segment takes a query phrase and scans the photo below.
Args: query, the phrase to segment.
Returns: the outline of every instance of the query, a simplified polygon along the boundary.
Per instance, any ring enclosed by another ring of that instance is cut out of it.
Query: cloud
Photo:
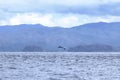
[[[0,0],[0,25],[10,25],[27,24],[42,24],[46,26],[57,26],[70,27],[79,25],[87,23],[103,21],[104,22],[111,22],[120,21],[120,0],[89,0],[91,1],[85,0]]]
[[[52,21],[51,20],[52,16],[49,14],[46,15],[33,13],[20,13],[22,14],[16,13],[18,14],[14,14],[16,15],[6,20],[1,20],[1,25],[13,25],[26,24],[40,24],[49,25],[53,25]]]
[[[66,27],[71,27],[80,25],[88,23],[97,22],[116,22],[120,21],[120,17],[116,16],[99,16],[101,17],[97,16],[82,15],[78,14],[57,14],[59,13],[55,14],[51,14],[47,13],[48,14],[36,13],[17,13],[16,15],[6,20],[1,20],[0,23],[2,25],[12,25],[27,24],[41,24],[45,26],[53,27],[57,26],[64,27],[68,28]]]
[[[94,4],[98,5],[99,4],[105,4],[116,3],[120,2],[119,0],[89,0],[91,1],[85,0],[58,0],[60,1],[54,0],[33,0],[35,1],[31,0],[8,0],[10,1],[6,0],[0,0],[1,4],[0,2],[1,5],[6,5],[4,6],[9,5],[14,5],[12,6],[16,5],[20,6],[18,5],[34,5],[38,6],[45,5],[64,5],[73,6],[80,5],[84,6]],[[39,5],[35,5],[37,4],[41,4]],[[34,4],[35,2],[36,4]]]
[[[10,1],[6,0],[0,0],[0,9],[6,12],[18,13],[19,12],[23,13],[30,12],[35,12],[39,13],[37,12],[44,13],[77,13],[81,14],[94,15],[104,15],[104,14],[108,15],[108,14],[112,15],[116,15],[117,13],[117,16],[120,12],[119,9],[120,11],[120,4],[119,6],[120,0],[89,0],[91,1],[85,0],[58,0],[60,1],[54,0],[8,0]]]

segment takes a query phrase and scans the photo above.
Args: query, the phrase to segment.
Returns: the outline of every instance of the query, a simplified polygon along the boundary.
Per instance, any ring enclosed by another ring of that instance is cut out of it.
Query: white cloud
[[[2,20],[1,23],[3,25],[13,25],[26,24],[38,24],[49,25],[53,25],[53,24],[51,20],[52,16],[50,14],[46,15],[39,14],[33,13],[29,13],[19,14],[20,13],[17,14],[13,17],[9,18],[11,19],[6,20]]]
[[[97,22],[102,22],[100,21],[105,22],[116,22],[120,21],[120,16],[99,16],[101,17],[93,16],[84,15],[76,14],[51,14],[45,13],[47,14],[37,13],[19,13],[14,16],[6,20],[0,20],[0,25],[12,25],[27,24],[42,24],[42,25],[51,27],[58,26],[64,27],[68,28],[66,27],[71,27],[84,24],[88,23]]]
[[[118,3],[120,3],[120,0],[89,0],[91,1],[85,0],[0,0],[0,25],[11,25],[28,24],[41,24],[47,26],[51,26],[49,27],[55,26],[70,27],[79,25],[87,23],[96,22],[101,22],[99,21],[108,22],[116,22],[120,21],[120,12],[119,10],[120,8]]]

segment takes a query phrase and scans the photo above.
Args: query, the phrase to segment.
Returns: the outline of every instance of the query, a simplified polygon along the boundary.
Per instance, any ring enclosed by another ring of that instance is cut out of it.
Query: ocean
[[[1,52],[0,55],[0,80],[120,80],[120,53],[108,52],[100,52],[96,53],[96,52],[74,52]]]

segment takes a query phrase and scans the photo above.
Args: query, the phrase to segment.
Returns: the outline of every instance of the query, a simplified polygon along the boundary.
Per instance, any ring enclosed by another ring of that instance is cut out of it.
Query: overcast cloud
[[[11,25],[28,24],[42,24],[48,26],[55,26],[70,27],[79,25],[87,23],[96,22],[101,22],[99,21],[108,22],[116,22],[120,21],[120,4],[119,6],[120,0],[0,0],[0,25]]]

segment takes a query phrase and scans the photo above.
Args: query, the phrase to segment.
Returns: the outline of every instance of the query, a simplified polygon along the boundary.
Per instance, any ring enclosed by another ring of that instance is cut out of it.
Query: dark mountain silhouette
[[[97,47],[103,48],[101,47],[102,45],[104,49],[104,46],[109,45],[111,48],[108,49],[114,48],[114,51],[120,51],[120,22],[108,23],[101,22],[97,23],[91,23],[83,25],[77,26],[71,28],[67,28],[53,27],[52,28],[45,26],[37,24],[35,25],[28,25],[22,24],[24,25],[6,26],[0,26],[0,51],[25,51],[26,47],[27,46],[32,45],[36,46],[40,46],[44,51],[57,51],[61,50],[57,47],[61,45],[63,45],[61,46],[66,48],[67,49],[63,51],[65,51],[69,50],[71,48],[75,49],[78,46],[82,45],[81,47],[85,45],[91,45],[93,45],[89,47],[93,47],[95,43],[96,44],[100,44]],[[28,46],[27,51],[31,51],[32,48]],[[83,51],[87,51],[89,46],[87,46],[87,48],[86,50]],[[34,51],[38,51],[36,47]],[[100,51],[98,50],[93,50],[96,51]],[[73,51],[75,51],[74,49]],[[78,49],[77,51],[79,51]],[[104,51],[106,51],[105,49]]]
[[[23,50],[21,51],[26,52],[43,52],[43,50],[40,46],[28,45],[30,46],[25,46]]]
[[[67,51],[72,52],[111,52],[115,51],[113,47],[108,45],[103,44],[105,45],[99,44],[93,44],[91,45],[80,45],[75,47],[69,48],[69,50]]]

